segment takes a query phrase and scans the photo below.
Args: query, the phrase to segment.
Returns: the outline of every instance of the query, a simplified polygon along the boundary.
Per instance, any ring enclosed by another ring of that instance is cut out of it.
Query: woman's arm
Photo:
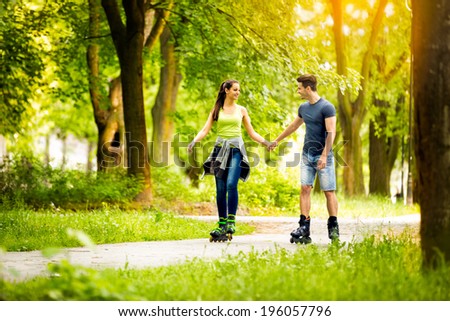
[[[193,146],[194,148],[195,143],[201,141],[209,132],[212,127],[213,123],[213,118],[212,113],[211,111],[206,122],[204,126],[201,131],[197,134],[193,140],[188,146],[188,151],[189,153],[192,152]]]
[[[245,128],[251,139],[255,141],[268,147],[270,143],[267,141],[253,129],[249,115],[245,107],[241,107],[240,106],[243,117],[243,123]]]

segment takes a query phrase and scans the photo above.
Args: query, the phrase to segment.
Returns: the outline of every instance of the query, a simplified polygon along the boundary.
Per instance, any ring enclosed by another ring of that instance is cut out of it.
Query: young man
[[[324,193],[327,201],[327,208],[329,216],[328,221],[328,236],[333,241],[339,239],[339,228],[337,220],[338,202],[335,192],[336,188],[336,180],[334,158],[332,147],[336,133],[336,111],[334,106],[317,93],[317,81],[314,75],[306,74],[297,78],[298,86],[297,91],[301,98],[307,101],[301,104],[298,110],[298,115],[292,122],[270,145],[268,149],[272,150],[277,146],[279,142],[294,132],[305,122],[306,128],[306,132],[302,154],[301,171],[300,216],[299,227],[291,233],[291,242],[310,243],[310,212],[311,204],[310,195],[313,187],[316,174],[318,175],[321,189]]]

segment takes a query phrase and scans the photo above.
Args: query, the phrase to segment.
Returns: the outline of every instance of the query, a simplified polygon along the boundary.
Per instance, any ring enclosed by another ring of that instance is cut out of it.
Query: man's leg
[[[307,244],[311,242],[310,233],[310,214],[311,202],[310,198],[312,187],[316,173],[316,170],[313,163],[312,163],[307,154],[303,154],[302,158],[301,171],[301,179],[300,202],[300,212],[299,227],[291,232],[291,244],[292,242]]]
[[[319,171],[319,179],[321,188],[324,192],[327,202],[327,208],[329,216],[327,224],[329,238],[333,241],[339,239],[339,226],[337,220],[338,207],[338,203],[335,191],[336,189],[336,177],[335,172],[334,159],[333,154],[329,154],[327,160],[327,164],[325,168]]]
[[[311,205],[311,201],[310,197],[312,188],[312,186],[307,185],[303,185],[301,186],[300,199],[300,214],[302,214],[306,216],[306,218],[309,218]]]
[[[324,191],[325,197],[326,197],[327,207],[328,212],[329,216],[335,216],[336,218],[338,211],[338,202],[335,191]]]

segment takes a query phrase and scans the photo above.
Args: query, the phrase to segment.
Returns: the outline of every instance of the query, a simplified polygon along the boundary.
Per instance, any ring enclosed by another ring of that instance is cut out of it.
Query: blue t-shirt
[[[313,156],[316,156],[321,154],[325,146],[327,134],[325,123],[325,119],[331,117],[336,116],[336,111],[334,106],[330,102],[323,98],[320,98],[314,105],[307,102],[301,104],[298,110],[299,117],[303,119],[306,126],[306,133],[304,141],[303,153],[307,153]]]

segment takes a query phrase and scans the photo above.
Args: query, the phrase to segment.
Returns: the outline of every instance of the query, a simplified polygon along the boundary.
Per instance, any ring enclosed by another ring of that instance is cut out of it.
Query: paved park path
[[[0,253],[0,277],[9,280],[15,280],[19,281],[39,275],[47,275],[47,263],[68,259],[72,264],[81,265],[98,269],[107,268],[122,268],[126,265],[130,268],[142,268],[176,264],[195,258],[213,259],[229,255],[235,255],[241,252],[275,250],[280,247],[293,251],[300,245],[291,244],[289,240],[289,233],[297,225],[295,217],[261,217],[241,216],[239,220],[256,226],[256,233],[249,235],[241,235],[235,236],[232,242],[220,243],[210,243],[207,238],[201,239],[170,241],[136,242],[98,245],[93,248],[70,248],[64,249],[58,254],[50,258],[44,257],[40,251]],[[400,233],[406,229],[412,229],[415,233],[419,230],[420,214],[414,214],[399,217],[355,219],[339,218],[341,241],[348,242],[362,240],[365,235],[376,233]],[[311,236],[313,243],[319,246],[327,246],[330,242],[327,236],[326,220],[313,219],[311,226]],[[197,219],[215,221],[217,217],[209,216],[190,216]]]

